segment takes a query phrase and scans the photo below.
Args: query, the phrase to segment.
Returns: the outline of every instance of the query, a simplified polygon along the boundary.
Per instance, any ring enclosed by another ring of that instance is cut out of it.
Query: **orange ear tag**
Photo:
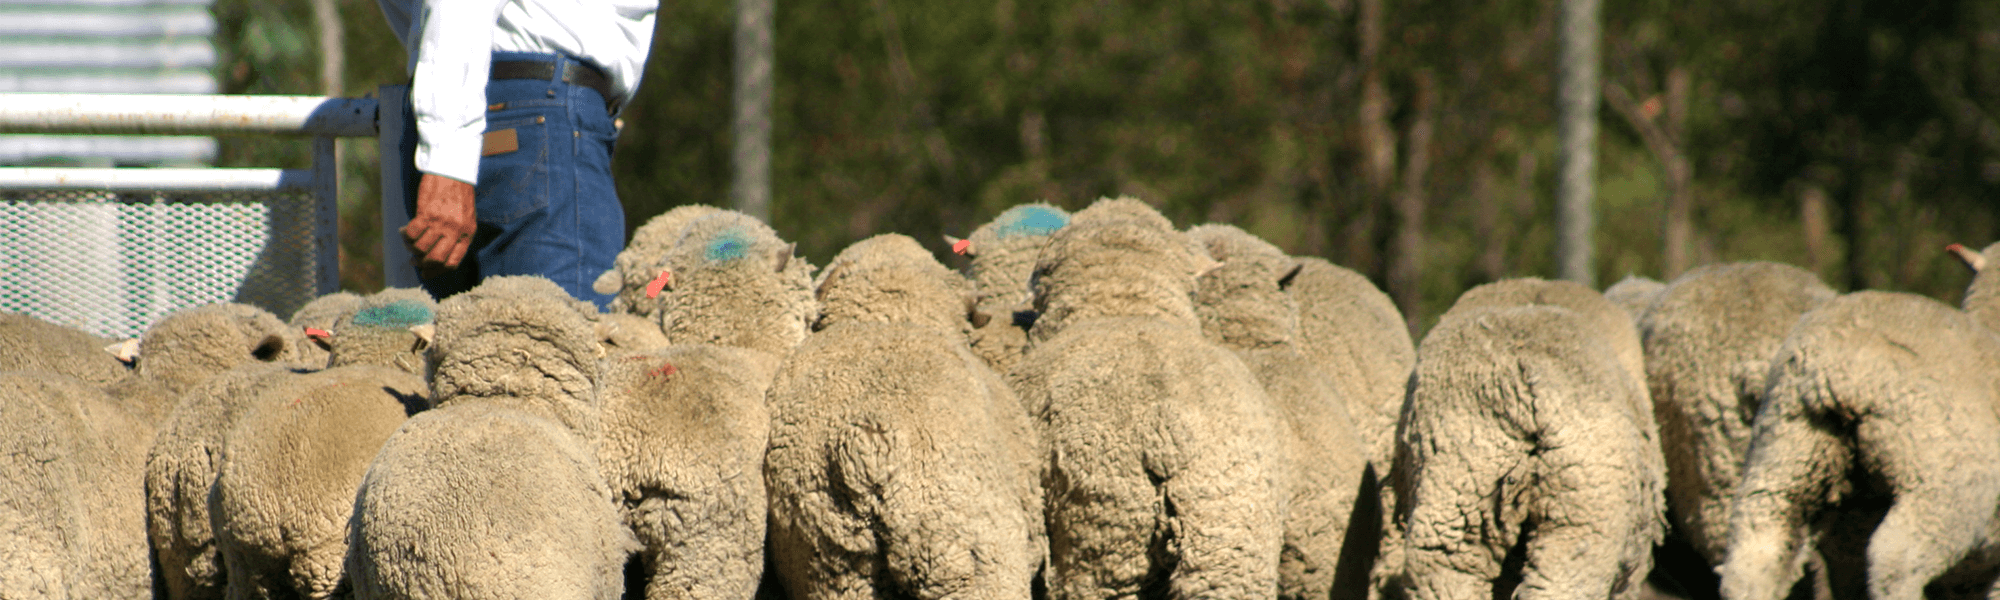
[[[968,251],[971,245],[971,241],[968,239],[963,239],[954,243],[951,250],[956,254],[964,255]]]
[[[665,287],[671,283],[672,275],[669,270],[662,270],[659,275],[655,278],[646,286],[645,290],[647,298],[655,298]]]
[[[330,332],[325,330],[309,327],[304,327],[304,333],[308,338],[321,341],[328,341],[333,336]]]

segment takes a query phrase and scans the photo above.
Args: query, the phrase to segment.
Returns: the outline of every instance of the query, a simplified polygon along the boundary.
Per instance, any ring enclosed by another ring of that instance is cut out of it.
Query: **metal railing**
[[[270,231],[311,231],[313,257],[310,276],[317,294],[331,293],[339,288],[338,183],[334,145],[337,137],[377,137],[379,104],[376,99],[302,96],[242,96],[138,94],[62,94],[18,93],[0,95],[0,134],[223,135],[262,135],[312,138],[312,163],[309,169],[220,168],[88,168],[0,167],[0,192],[50,191],[109,196],[188,192],[305,193],[311,197],[311,210],[270,212]],[[399,173],[385,179],[385,206],[392,191],[388,185]],[[400,183],[393,191],[400,199]]]

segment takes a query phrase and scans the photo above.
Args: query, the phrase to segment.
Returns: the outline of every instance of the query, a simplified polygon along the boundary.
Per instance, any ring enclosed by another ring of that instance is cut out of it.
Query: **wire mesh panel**
[[[114,339],[135,336],[163,316],[182,308],[232,301],[256,305],[286,317],[315,295],[317,251],[313,223],[314,201],[309,191],[120,193],[66,190],[62,191],[0,191],[0,312],[24,313]]]

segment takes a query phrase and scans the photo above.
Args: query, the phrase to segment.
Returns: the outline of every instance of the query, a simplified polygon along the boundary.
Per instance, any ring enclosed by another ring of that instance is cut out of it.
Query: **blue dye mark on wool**
[[[1044,236],[1052,234],[1066,225],[1068,220],[1067,216],[1055,210],[1040,206],[1025,206],[1011,209],[1001,217],[1001,225],[994,230],[998,238],[1006,238],[1018,236]]]
[[[407,327],[432,323],[434,318],[432,310],[422,302],[411,300],[403,300],[386,305],[366,308],[358,312],[353,319],[354,325],[390,327]]]
[[[752,242],[746,232],[739,228],[732,228],[725,231],[709,242],[705,250],[705,257],[710,261],[729,261],[742,258],[749,252]]]

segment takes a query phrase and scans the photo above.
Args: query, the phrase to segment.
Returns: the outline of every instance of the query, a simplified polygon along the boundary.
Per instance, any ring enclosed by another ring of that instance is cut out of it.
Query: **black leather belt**
[[[607,113],[615,114],[619,101],[612,96],[609,77],[593,66],[573,60],[566,60],[560,80],[565,83],[583,86],[597,91],[604,100]],[[550,61],[493,61],[491,65],[489,79],[521,79],[556,80],[555,63]]]

